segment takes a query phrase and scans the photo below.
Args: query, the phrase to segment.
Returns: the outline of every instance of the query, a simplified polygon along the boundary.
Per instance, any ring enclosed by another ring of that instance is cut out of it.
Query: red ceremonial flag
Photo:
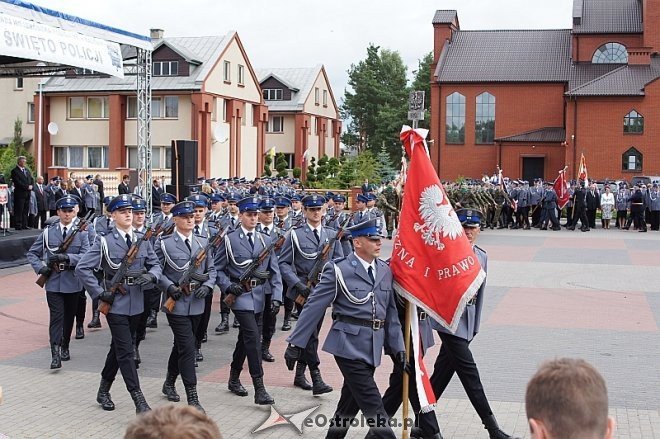
[[[395,290],[408,300],[421,308],[437,321],[452,332],[456,331],[461,316],[467,303],[475,294],[485,279],[485,275],[442,186],[427,154],[425,140],[427,130],[413,130],[404,125],[400,136],[410,160],[401,213],[399,228],[395,237],[390,266],[393,272]]]
[[[587,187],[588,189],[589,184],[588,179],[588,175],[586,163],[586,158],[585,160],[584,154],[581,154],[580,165],[579,163],[578,179],[582,179],[585,183],[585,187]]]
[[[554,180],[553,187],[557,196],[557,204],[559,209],[563,209],[570,199],[570,195],[568,191],[568,185],[565,178],[565,171],[567,167],[563,170],[559,171],[559,176]]]

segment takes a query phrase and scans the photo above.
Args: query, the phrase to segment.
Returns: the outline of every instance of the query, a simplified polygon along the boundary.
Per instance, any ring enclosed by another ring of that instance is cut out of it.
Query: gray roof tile
[[[322,65],[318,65],[310,68],[266,68],[256,69],[255,72],[260,83],[269,76],[275,76],[276,79],[284,81],[286,86],[295,88],[299,91],[292,92],[292,99],[289,101],[265,101],[270,111],[301,111],[318,75],[321,71]]]
[[[607,73],[566,92],[567,96],[642,96],[645,94],[644,89],[647,84],[659,78],[660,78],[660,58],[653,57],[650,65],[623,65]]]
[[[566,134],[564,127],[546,127],[509,136],[502,137],[494,139],[497,141],[516,142],[556,143],[565,142]]]
[[[570,30],[490,30],[486,31],[455,31],[452,42],[448,45],[446,56],[443,63],[439,63],[436,72],[439,82],[562,82],[568,80],[571,70],[571,37]]]
[[[452,24],[455,19],[457,15],[457,10],[437,10],[432,20],[432,24]]]
[[[579,24],[574,23],[573,28],[573,33],[639,33],[643,32],[642,19],[642,2],[639,0],[575,0],[573,15],[575,21],[576,16],[580,16],[580,2],[582,5],[581,16],[581,20]]]

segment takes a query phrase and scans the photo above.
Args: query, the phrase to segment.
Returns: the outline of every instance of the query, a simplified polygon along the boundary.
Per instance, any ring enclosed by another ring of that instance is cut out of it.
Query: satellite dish
[[[47,127],[48,132],[52,135],[57,135],[59,129],[58,125],[54,122],[50,122]]]
[[[229,133],[227,126],[223,123],[221,123],[216,125],[212,132],[213,141],[223,143],[227,142]]]

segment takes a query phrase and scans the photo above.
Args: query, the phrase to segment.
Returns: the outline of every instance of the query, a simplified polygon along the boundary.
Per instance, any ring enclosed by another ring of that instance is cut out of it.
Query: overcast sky
[[[191,36],[222,35],[231,30],[237,30],[254,68],[283,67],[308,67],[324,63],[331,81],[336,100],[340,104],[348,78],[346,71],[350,66],[365,57],[367,44],[373,43],[400,53],[410,72],[417,68],[417,60],[432,49],[433,30],[431,22],[436,9],[457,9],[461,29],[555,29],[571,27],[572,0],[444,0],[440,1],[406,0],[333,0],[329,1],[305,0],[191,0],[183,1],[161,0],[31,0],[39,5],[144,35],[149,35],[149,28],[165,29],[165,36]]]

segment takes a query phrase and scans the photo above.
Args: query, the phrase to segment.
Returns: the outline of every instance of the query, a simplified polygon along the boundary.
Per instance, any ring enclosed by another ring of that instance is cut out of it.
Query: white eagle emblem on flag
[[[442,189],[437,185],[433,185],[425,188],[422,192],[419,204],[419,214],[425,224],[415,223],[414,227],[415,231],[422,234],[421,235],[426,245],[435,246],[440,250],[443,250],[445,246],[442,242],[442,238],[447,238],[454,240],[463,234],[463,228],[454,211],[451,205],[445,196]]]

